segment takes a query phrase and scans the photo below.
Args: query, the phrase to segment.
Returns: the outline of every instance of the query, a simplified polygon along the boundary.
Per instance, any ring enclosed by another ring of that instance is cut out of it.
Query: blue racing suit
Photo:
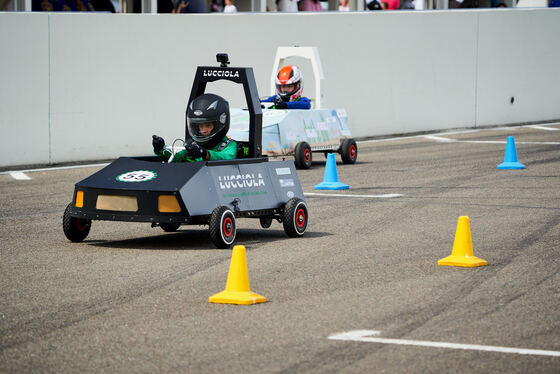
[[[306,97],[301,97],[294,101],[286,102],[287,108],[285,109],[309,109],[311,108],[311,104],[310,100]],[[278,95],[273,95],[266,99],[260,101],[263,102],[274,102],[274,100],[277,96]],[[273,105],[272,109],[276,109]]]

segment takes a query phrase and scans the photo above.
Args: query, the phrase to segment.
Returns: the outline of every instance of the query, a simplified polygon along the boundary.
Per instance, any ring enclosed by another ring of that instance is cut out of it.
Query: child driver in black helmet
[[[226,136],[229,129],[230,115],[228,102],[220,96],[212,94],[204,94],[194,99],[190,104],[187,110],[187,124],[189,134],[193,141],[187,145],[185,150],[178,152],[173,159],[173,162],[197,161],[206,160],[223,160],[236,158],[237,148],[237,143]],[[171,155],[171,151],[164,149],[165,143],[164,139],[154,134],[152,142],[155,154],[161,156],[164,160],[168,160]]]

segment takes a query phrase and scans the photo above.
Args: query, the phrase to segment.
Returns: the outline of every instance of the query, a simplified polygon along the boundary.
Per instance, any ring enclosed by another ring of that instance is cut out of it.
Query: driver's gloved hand
[[[189,158],[193,160],[197,160],[195,159],[201,158],[205,160],[207,155],[207,150],[196,143],[197,142],[193,142],[187,146],[186,149],[186,153]]]
[[[278,95],[274,100],[274,105],[275,109],[287,109],[287,105],[285,101],[281,98]]]
[[[156,153],[160,153],[164,147],[165,143],[164,139],[156,135],[153,135],[152,138],[152,143],[154,150]]]

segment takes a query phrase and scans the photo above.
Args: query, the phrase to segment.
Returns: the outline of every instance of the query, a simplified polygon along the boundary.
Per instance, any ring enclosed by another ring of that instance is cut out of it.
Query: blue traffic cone
[[[324,181],[314,186],[314,189],[329,190],[337,190],[348,189],[351,187],[345,184],[338,181],[338,176],[336,166],[336,162],[334,153],[330,153],[327,155],[327,159],[326,166],[324,176]]]
[[[513,136],[508,136],[507,141],[504,162],[498,165],[497,168],[501,170],[506,169],[525,169],[525,166],[518,161],[517,155],[514,138]]]

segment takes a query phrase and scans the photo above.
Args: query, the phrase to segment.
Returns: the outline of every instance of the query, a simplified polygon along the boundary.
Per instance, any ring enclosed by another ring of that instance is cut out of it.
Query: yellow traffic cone
[[[469,220],[469,216],[460,216],[458,222],[454,243],[451,255],[442,259],[438,260],[438,265],[473,267],[488,265],[487,261],[474,256],[473,251]]]
[[[266,302],[266,298],[250,291],[249,280],[246,259],[245,247],[242,245],[236,245],[233,249],[229,272],[225,290],[209,297],[209,302],[214,303],[237,304],[247,305]]]

